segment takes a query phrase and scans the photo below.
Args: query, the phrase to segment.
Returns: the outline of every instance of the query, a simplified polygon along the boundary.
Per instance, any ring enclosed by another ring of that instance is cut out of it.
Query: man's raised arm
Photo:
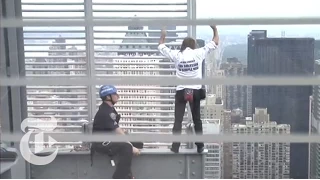
[[[212,28],[213,32],[213,36],[212,41],[215,42],[216,45],[219,45],[219,36],[217,28],[215,25],[211,25],[213,26],[209,26]]]
[[[196,49],[198,58],[203,60],[204,59],[205,59],[208,54],[214,50],[218,48],[219,40],[219,38],[218,31],[215,25],[211,25],[213,26],[210,26],[213,31],[213,35],[212,40],[203,47],[198,49]]]
[[[161,35],[159,43],[160,45],[165,43],[165,39],[167,34],[165,29],[164,27],[161,31]]]
[[[166,34],[167,34],[165,29],[164,27],[161,31],[161,36],[159,42],[158,50],[159,50],[161,54],[172,61],[175,61],[175,57],[176,53],[174,52],[164,44],[165,42]]]

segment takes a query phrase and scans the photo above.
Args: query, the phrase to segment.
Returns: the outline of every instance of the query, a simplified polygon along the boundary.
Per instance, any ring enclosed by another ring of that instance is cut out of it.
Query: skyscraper
[[[232,143],[228,142],[224,142],[222,148],[223,148],[222,167],[222,178],[225,179],[231,179],[232,177]],[[225,110],[223,115],[223,119],[221,124],[222,128],[222,133],[224,134],[228,134],[232,133],[231,118],[231,111]]]
[[[290,143],[278,143],[252,142],[234,142],[232,150],[233,150],[232,159],[233,160],[232,167],[232,173],[233,179],[289,179],[290,155]],[[262,134],[266,135],[271,134],[290,134],[290,125],[286,124],[278,124],[274,121],[270,121],[270,116],[268,113],[266,108],[255,108],[255,112],[253,118],[249,117],[246,118],[246,124],[233,124],[232,128],[234,134]]]
[[[315,40],[315,50],[314,55],[315,53],[315,58],[316,60],[320,59],[320,40]]]
[[[205,122],[203,125],[204,129],[204,133],[206,128],[211,126],[211,131],[217,128],[212,128],[213,124],[208,124],[208,121],[212,120],[219,123],[219,128],[220,128],[219,132],[227,134],[231,133],[231,111],[224,111],[224,102],[218,97],[214,94],[208,94],[206,100],[201,102],[201,107],[200,111],[201,115],[201,119]],[[219,144],[215,143],[211,144],[212,143],[207,143],[207,149],[209,149],[209,153],[216,153],[218,147],[221,157],[219,156],[221,163],[219,171],[222,171],[217,175],[217,165],[211,169],[216,172],[214,176],[209,176],[206,178],[215,178],[218,176],[225,179],[230,179],[232,176],[232,143],[223,143]],[[214,159],[217,160],[217,156],[216,154]]]
[[[222,120],[223,118],[224,111],[223,104],[224,102],[214,94],[207,94],[207,96],[205,100],[201,101],[200,108],[201,119],[218,119]]]
[[[247,86],[243,85],[229,85],[225,87],[226,95],[225,101],[226,107],[226,109],[233,110],[237,109],[241,109],[243,113],[243,116],[247,117]],[[247,71],[247,69],[246,65],[242,64],[237,58],[227,58],[227,62],[221,64],[221,70],[225,70],[225,76],[242,76],[246,75]]]
[[[210,142],[212,143],[205,143],[205,146],[207,150],[208,148],[208,152],[205,158],[204,167],[204,178],[207,179],[221,179],[222,173],[222,153],[223,155],[222,147],[222,143]],[[203,119],[204,123],[203,124],[203,133],[206,134],[220,134],[221,132],[221,120],[219,119]]]
[[[310,123],[310,127],[311,134],[319,134],[320,132],[320,86],[314,86],[313,89],[313,94],[310,100],[311,100]],[[309,170],[310,175],[309,178],[312,179],[319,179],[320,177],[320,144],[318,143],[311,143],[310,146],[310,172]],[[320,75],[320,60],[316,60],[315,65],[315,75],[318,76]]]
[[[314,38],[267,38],[267,31],[252,31],[248,37],[248,76],[284,76],[308,76],[312,75],[314,67]],[[273,120],[280,124],[291,124],[291,133],[307,133],[309,128],[308,122],[309,116],[309,97],[312,92],[312,86],[252,86],[252,109],[256,107],[263,108],[267,108],[271,118]],[[291,178],[308,178],[308,144],[291,144]]]

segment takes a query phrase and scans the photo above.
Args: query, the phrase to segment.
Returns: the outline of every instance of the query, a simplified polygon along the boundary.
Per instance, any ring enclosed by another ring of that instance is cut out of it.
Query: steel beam
[[[19,19],[0,19],[1,22],[0,27],[19,27],[28,26],[32,27],[45,26],[51,25],[49,26],[129,26],[133,25],[138,26],[168,26],[172,25],[181,26],[191,25],[196,26],[201,26],[214,24],[219,25],[284,25],[316,25],[320,24],[320,16],[316,17],[293,17],[263,18],[256,18],[258,17],[251,18],[247,17],[237,18],[219,18],[190,20],[179,18],[156,18],[158,19],[150,18],[131,18],[105,17],[102,19],[97,19],[97,18],[89,20],[79,19],[74,19],[72,16],[68,19],[50,19],[50,22],[46,19],[35,20]]]
[[[132,164],[132,171],[136,179],[203,179],[203,172],[204,156],[208,153],[198,154],[192,150],[183,150],[179,153],[175,154],[166,149],[158,150],[160,149],[151,150],[143,150],[140,156],[134,158]],[[105,155],[95,154],[93,160],[93,166],[91,166],[89,153],[60,153],[52,163],[42,166],[31,166],[32,172],[31,178],[36,179],[46,179],[50,178],[59,179],[111,179],[115,168],[111,166],[109,158]]]
[[[22,28],[5,28],[3,36],[4,40],[4,47],[3,47],[6,55],[4,59],[6,62],[6,73],[5,77],[21,77],[25,76],[24,52],[23,41],[23,35]],[[11,87],[5,88],[8,90],[6,99],[4,99],[8,101],[8,106],[5,105],[4,109],[9,113],[3,121],[6,121],[5,126],[10,125],[9,131],[19,133],[21,132],[20,124],[27,117],[26,90],[24,86],[20,87]],[[2,0],[2,7],[3,17],[10,18],[22,18],[21,5],[21,1],[19,0],[11,1],[13,0]],[[13,178],[25,179],[29,177],[28,165],[20,156],[17,164],[12,170]],[[14,147],[19,150],[19,143],[13,143]]]
[[[1,85],[0,88],[0,102],[1,106],[0,111],[1,127],[0,132],[4,133],[8,133],[12,130],[11,126],[9,105],[9,97],[10,95],[9,88],[10,87]],[[7,45],[8,40],[7,39],[7,29],[3,28],[0,28],[0,76],[3,77],[8,77],[8,71],[9,62],[8,62],[6,57],[7,57],[8,50]],[[2,11],[5,5],[4,1],[0,1],[0,15],[1,19],[4,15],[4,12]]]
[[[94,77],[96,76],[95,65],[95,55],[94,44],[94,34],[93,27],[86,27],[86,47],[88,60],[87,63],[87,75],[90,77]],[[87,87],[89,88],[88,89],[87,93],[89,107],[88,108],[88,113],[89,117],[94,117],[94,115],[96,111],[96,87],[92,85]],[[85,0],[85,17],[89,19],[93,17],[92,0]]]

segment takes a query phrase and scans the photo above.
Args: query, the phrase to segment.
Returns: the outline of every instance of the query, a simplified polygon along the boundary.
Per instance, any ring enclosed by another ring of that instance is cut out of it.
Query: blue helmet
[[[113,94],[117,94],[117,90],[114,86],[110,85],[103,85],[100,89],[99,94],[100,98],[104,98],[105,97]]]

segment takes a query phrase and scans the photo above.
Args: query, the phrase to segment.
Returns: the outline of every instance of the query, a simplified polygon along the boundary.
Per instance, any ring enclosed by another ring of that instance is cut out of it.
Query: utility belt
[[[185,101],[189,102],[193,102],[194,96],[194,90],[192,89],[184,89],[184,97]]]
[[[184,97],[185,101],[189,102],[193,102],[194,98],[194,89],[190,89],[186,88],[185,90],[184,88]],[[199,94],[200,100],[204,100],[206,97],[206,89],[204,85],[203,85],[201,89],[199,89]]]

